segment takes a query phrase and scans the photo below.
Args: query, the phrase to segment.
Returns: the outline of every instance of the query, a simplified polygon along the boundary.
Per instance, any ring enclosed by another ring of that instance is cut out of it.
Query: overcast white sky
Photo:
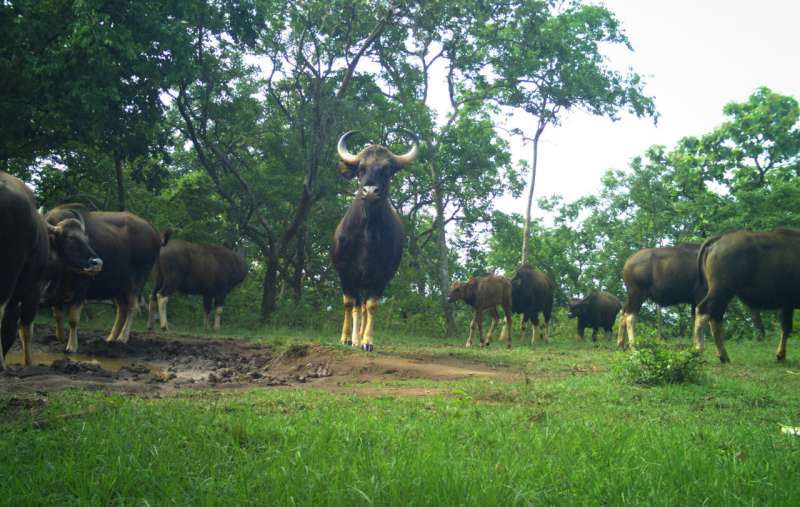
[[[634,48],[634,52],[619,51],[609,54],[613,67],[621,68],[631,67],[647,79],[646,93],[654,96],[660,116],[658,126],[651,121],[627,117],[615,122],[578,112],[567,115],[560,127],[548,127],[541,144],[535,198],[556,194],[563,195],[568,201],[599,190],[601,177],[608,168],[625,168],[630,160],[654,144],[673,146],[681,137],[706,133],[723,122],[722,107],[730,101],[744,101],[758,86],[765,85],[779,93],[800,97],[800,2],[792,0],[604,0],[604,4],[618,16]],[[524,213],[525,198],[514,200],[509,197],[498,204],[502,211]],[[531,161],[530,148],[514,140],[514,157]],[[512,126],[526,127],[526,119],[519,117]]]

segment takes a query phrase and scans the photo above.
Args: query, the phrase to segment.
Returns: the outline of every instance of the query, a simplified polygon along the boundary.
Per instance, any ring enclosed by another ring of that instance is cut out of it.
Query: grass
[[[609,371],[621,356],[610,342],[577,343],[565,332],[548,345],[463,349],[462,340],[447,342],[421,337],[381,336],[379,352],[424,358],[446,357],[507,367],[516,372],[505,380],[411,381],[404,385],[437,385],[442,392],[424,397],[342,395],[315,389],[271,388],[237,392],[189,391],[158,399],[78,391],[0,398],[2,503],[9,505],[439,505],[684,505],[800,505],[800,484],[794,478],[800,468],[800,437],[780,433],[780,425],[800,426],[800,360],[800,350],[790,348],[787,364],[777,364],[772,357],[774,344],[745,341],[727,344],[734,364],[723,366],[707,351],[706,380],[698,385],[671,385],[649,388],[620,384]],[[336,336],[315,337],[313,331],[276,331],[272,338],[288,345],[309,339],[334,344]],[[40,403],[44,406],[11,410],[17,405]]]

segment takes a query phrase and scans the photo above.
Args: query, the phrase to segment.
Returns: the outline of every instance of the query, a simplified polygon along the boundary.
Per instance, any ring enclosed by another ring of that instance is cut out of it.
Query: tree
[[[536,118],[529,136],[533,147],[530,184],[523,233],[522,264],[527,263],[531,209],[537,169],[539,141],[547,125],[558,125],[561,113],[575,109],[616,119],[622,109],[640,117],[656,115],[653,100],[644,94],[642,81],[639,75],[632,72],[624,74],[611,69],[601,52],[601,46],[622,45],[632,48],[613,13],[603,6],[583,5],[576,0],[565,5],[536,0],[512,0],[484,27],[484,37],[492,42],[487,48],[495,76],[487,85],[496,89],[496,99],[501,105],[519,109]]]

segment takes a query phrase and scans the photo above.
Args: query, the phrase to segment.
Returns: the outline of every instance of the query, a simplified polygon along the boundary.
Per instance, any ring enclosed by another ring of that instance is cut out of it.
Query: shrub
[[[637,341],[637,349],[624,357],[615,367],[615,372],[618,378],[627,383],[651,386],[656,385],[686,383],[700,383],[703,378],[703,359],[701,353],[690,348],[682,350],[671,350],[658,341],[648,340]]]

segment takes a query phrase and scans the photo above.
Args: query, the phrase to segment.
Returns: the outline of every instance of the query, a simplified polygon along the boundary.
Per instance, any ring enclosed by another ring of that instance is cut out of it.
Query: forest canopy
[[[545,128],[558,128],[563,112],[577,110],[614,119],[623,114],[656,118],[656,104],[638,73],[615,71],[602,52],[610,46],[631,47],[619,20],[607,8],[578,1],[507,0],[488,2],[350,0],[344,1],[111,1],[19,0],[0,4],[0,168],[30,182],[44,208],[77,201],[99,210],[127,209],[163,228],[172,227],[181,238],[222,244],[245,253],[252,271],[234,312],[253,320],[306,325],[326,316],[327,308],[341,301],[329,254],[334,228],[349,202],[354,186],[337,175],[335,144],[343,131],[360,130],[360,143],[379,142],[402,154],[409,145],[405,130],[416,134],[424,146],[420,158],[394,178],[392,200],[405,222],[407,241],[400,271],[386,293],[387,316],[443,334],[455,333],[457,320],[445,297],[449,280],[493,272],[511,274],[525,257],[556,281],[558,301],[599,288],[624,297],[621,273],[626,258],[640,248],[696,241],[734,229],[761,229],[800,224],[800,110],[796,99],[763,87],[724,107],[725,122],[707,134],[682,138],[675,146],[644,146],[628,166],[609,169],[598,193],[569,202],[558,196],[540,197],[539,206],[548,216],[534,216],[527,228],[524,210],[509,215],[496,209],[497,199],[534,190],[538,140]],[[532,160],[513,161],[508,136],[531,138]],[[530,130],[507,132],[502,117],[510,109],[529,115]],[[441,104],[435,86],[446,90],[447,104]],[[688,314],[672,322],[684,327]]]

